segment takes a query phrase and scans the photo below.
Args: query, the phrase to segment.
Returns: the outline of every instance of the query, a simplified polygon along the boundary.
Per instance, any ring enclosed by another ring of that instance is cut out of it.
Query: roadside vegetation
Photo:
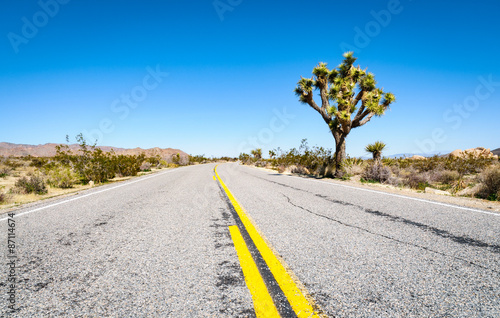
[[[148,156],[144,154],[134,155],[127,155],[117,154],[113,151],[105,152],[96,146],[87,144],[82,135],[75,136],[80,148],[76,151],[71,151],[68,145],[62,144],[56,147],[56,155],[52,157],[0,157],[0,205],[14,205],[33,201],[82,189],[90,188],[94,185],[123,180],[141,174],[150,173],[165,168],[174,168],[191,164],[196,164],[220,161],[236,161],[237,158],[222,157],[218,158],[207,158],[203,156],[196,156],[182,157],[179,153],[167,158],[158,155]]]
[[[380,141],[366,146],[365,150],[373,155],[373,159],[352,158],[348,156],[341,162],[342,175],[341,179],[364,183],[374,183],[401,188],[407,188],[419,191],[423,191],[431,189],[445,191],[452,195],[474,197],[483,199],[500,201],[500,163],[498,159],[492,158],[476,157],[472,153],[463,157],[443,156],[436,156],[422,159],[402,158],[383,158],[381,154],[386,145]],[[269,158],[265,159],[255,155],[255,153],[260,153],[257,148],[253,154],[240,154],[239,159],[241,163],[276,170],[281,173],[293,173],[322,178],[335,176],[336,166],[332,150],[321,147],[310,147],[304,138],[299,147],[285,151],[279,148],[269,151]]]

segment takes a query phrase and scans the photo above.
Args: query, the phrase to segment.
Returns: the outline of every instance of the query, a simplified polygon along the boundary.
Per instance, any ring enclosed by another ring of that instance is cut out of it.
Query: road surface
[[[1,254],[4,261],[1,283],[4,294],[2,316],[23,317],[70,316],[131,317],[252,317],[263,312],[254,301],[259,296],[272,300],[270,306],[281,316],[299,316],[297,301],[287,293],[273,269],[282,266],[294,281],[289,283],[300,290],[314,314],[330,317],[500,317],[500,214],[454,206],[341,185],[327,181],[288,176],[231,163],[218,165],[217,174],[224,186],[214,174],[214,164],[183,167],[96,188],[72,196],[39,203],[15,211],[15,218],[1,215],[0,229],[4,244]],[[14,222],[15,231],[14,249],[8,249],[8,234]],[[270,254],[264,251],[268,246],[276,258],[277,264],[267,264]],[[264,283],[262,292],[251,292],[261,279]],[[246,215],[256,231],[244,227]],[[244,214],[239,214],[230,197],[238,202]],[[252,236],[261,235],[263,247]],[[251,274],[253,262],[258,270]]]

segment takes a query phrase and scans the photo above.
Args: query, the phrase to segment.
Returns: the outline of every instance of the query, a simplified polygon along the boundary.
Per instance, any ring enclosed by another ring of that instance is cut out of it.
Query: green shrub
[[[74,172],[71,168],[62,166],[56,166],[45,172],[48,176],[47,183],[52,186],[59,188],[72,188],[74,184],[76,184],[80,179],[78,174]]]
[[[333,164],[333,159],[332,150],[321,147],[309,147],[306,139],[302,139],[299,149],[293,148],[288,151],[282,151],[280,148],[272,150],[273,159],[268,160],[271,162],[272,166],[279,169],[280,166],[289,167],[293,165],[298,167],[300,166],[306,169],[311,173],[322,176],[326,174],[328,170],[327,168]],[[244,159],[240,154],[240,160]]]
[[[91,180],[97,183],[105,182],[113,178],[117,175],[122,176],[135,176],[140,170],[141,165],[145,160],[145,154],[135,155],[116,155],[113,151],[105,153],[95,145],[87,145],[81,133],[76,139],[80,147],[77,153],[72,152],[67,145],[62,145],[56,146],[57,153],[54,160],[61,165],[71,168],[80,175],[82,183],[87,183]],[[156,162],[158,158],[153,156],[150,161]]]
[[[479,197],[491,200],[500,200],[500,166],[497,165],[484,170],[479,176],[479,180],[481,184],[481,188],[477,194]]]
[[[29,177],[29,179],[26,177],[22,177],[16,181],[15,185],[17,192],[27,194],[31,193],[40,194],[44,194],[48,192],[44,181],[42,177],[40,176],[34,175]]]
[[[37,157],[33,158],[31,160],[30,166],[38,168],[40,168],[47,164],[48,163],[48,159],[44,158]]]
[[[13,170],[14,170],[19,167],[23,166],[24,164],[17,159],[14,159],[8,158],[3,161],[3,164],[9,167]]]
[[[141,166],[144,160],[144,154],[139,155],[122,155],[114,156],[113,159],[114,164],[116,173],[121,176],[136,176],[139,171],[141,171]]]

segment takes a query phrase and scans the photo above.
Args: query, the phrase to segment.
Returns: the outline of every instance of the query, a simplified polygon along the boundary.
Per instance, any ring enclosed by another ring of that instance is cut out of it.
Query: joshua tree
[[[269,150],[269,156],[272,160],[276,155],[276,152],[273,150]]]
[[[352,65],[356,60],[352,52],[347,52],[343,56],[345,60],[335,69],[329,70],[326,63],[321,62],[312,71],[314,76],[310,78],[301,78],[294,91],[299,97],[300,102],[307,104],[319,113],[329,128],[335,140],[335,162],[336,168],[335,177],[341,177],[343,173],[341,167],[342,162],[346,156],[345,146],[346,138],[352,129],[362,126],[368,122],[374,116],[380,116],[384,114],[389,105],[395,101],[395,96],[391,93],[386,93],[381,89],[376,87],[376,82],[373,74]],[[321,97],[321,105],[316,104],[313,97],[313,89],[318,89]]]
[[[262,158],[262,150],[261,148],[257,148],[257,149],[251,151],[251,153],[254,157],[254,158],[258,160]]]
[[[365,147],[365,150],[368,152],[372,153],[374,161],[378,164],[381,160],[381,156],[382,152],[386,146],[386,144],[380,141],[376,141],[374,144],[370,144]]]

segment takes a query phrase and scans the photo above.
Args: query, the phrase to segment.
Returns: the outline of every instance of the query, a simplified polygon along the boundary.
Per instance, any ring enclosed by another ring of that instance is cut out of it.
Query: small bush
[[[409,173],[403,180],[404,185],[405,185],[413,189],[421,190],[425,190],[425,188],[430,186],[429,181],[429,176],[425,173],[420,173],[412,172],[414,173]]]
[[[386,167],[381,164],[372,164],[374,165],[367,166],[364,171],[362,176],[366,181],[370,180],[382,183],[386,182],[391,176],[391,170],[387,167]]]
[[[31,193],[40,194],[44,194],[48,192],[44,181],[42,177],[34,175],[35,176],[30,176],[29,180],[27,177],[23,177],[17,180],[15,184],[16,190],[20,193],[28,194]]]
[[[9,167],[13,170],[14,170],[19,167],[23,166],[23,163],[18,161],[19,160],[6,159],[5,161],[4,159],[4,164]]]
[[[453,183],[458,180],[459,180],[460,176],[460,174],[456,171],[444,170],[438,171],[440,170],[436,171],[431,175],[431,179],[438,182],[449,185]]]
[[[390,176],[386,182],[388,184],[397,187],[403,186],[404,184],[403,180],[400,178],[396,176]]]
[[[0,167],[0,178],[4,178],[8,176],[9,176],[9,175],[11,171],[11,169],[7,167]]]
[[[4,204],[8,202],[9,200],[10,199],[8,194],[1,192],[0,193],[0,204]]]
[[[153,165],[149,162],[143,162],[140,167],[140,170],[143,171],[151,171],[151,166]]]
[[[481,184],[481,188],[477,194],[479,197],[491,200],[500,200],[500,166],[491,167],[483,171],[479,176],[479,180]]]
[[[72,188],[74,184],[79,181],[79,175],[71,170],[69,167],[57,166],[47,171],[48,178],[47,183],[53,187],[62,188]]]
[[[294,165],[290,167],[290,172],[292,173],[303,174],[305,175],[310,174],[310,171],[306,168],[304,166],[300,165],[294,166]]]
[[[40,168],[47,164],[48,162],[49,161],[45,158],[42,158],[36,157],[32,159],[31,160],[30,166],[38,168]]]

